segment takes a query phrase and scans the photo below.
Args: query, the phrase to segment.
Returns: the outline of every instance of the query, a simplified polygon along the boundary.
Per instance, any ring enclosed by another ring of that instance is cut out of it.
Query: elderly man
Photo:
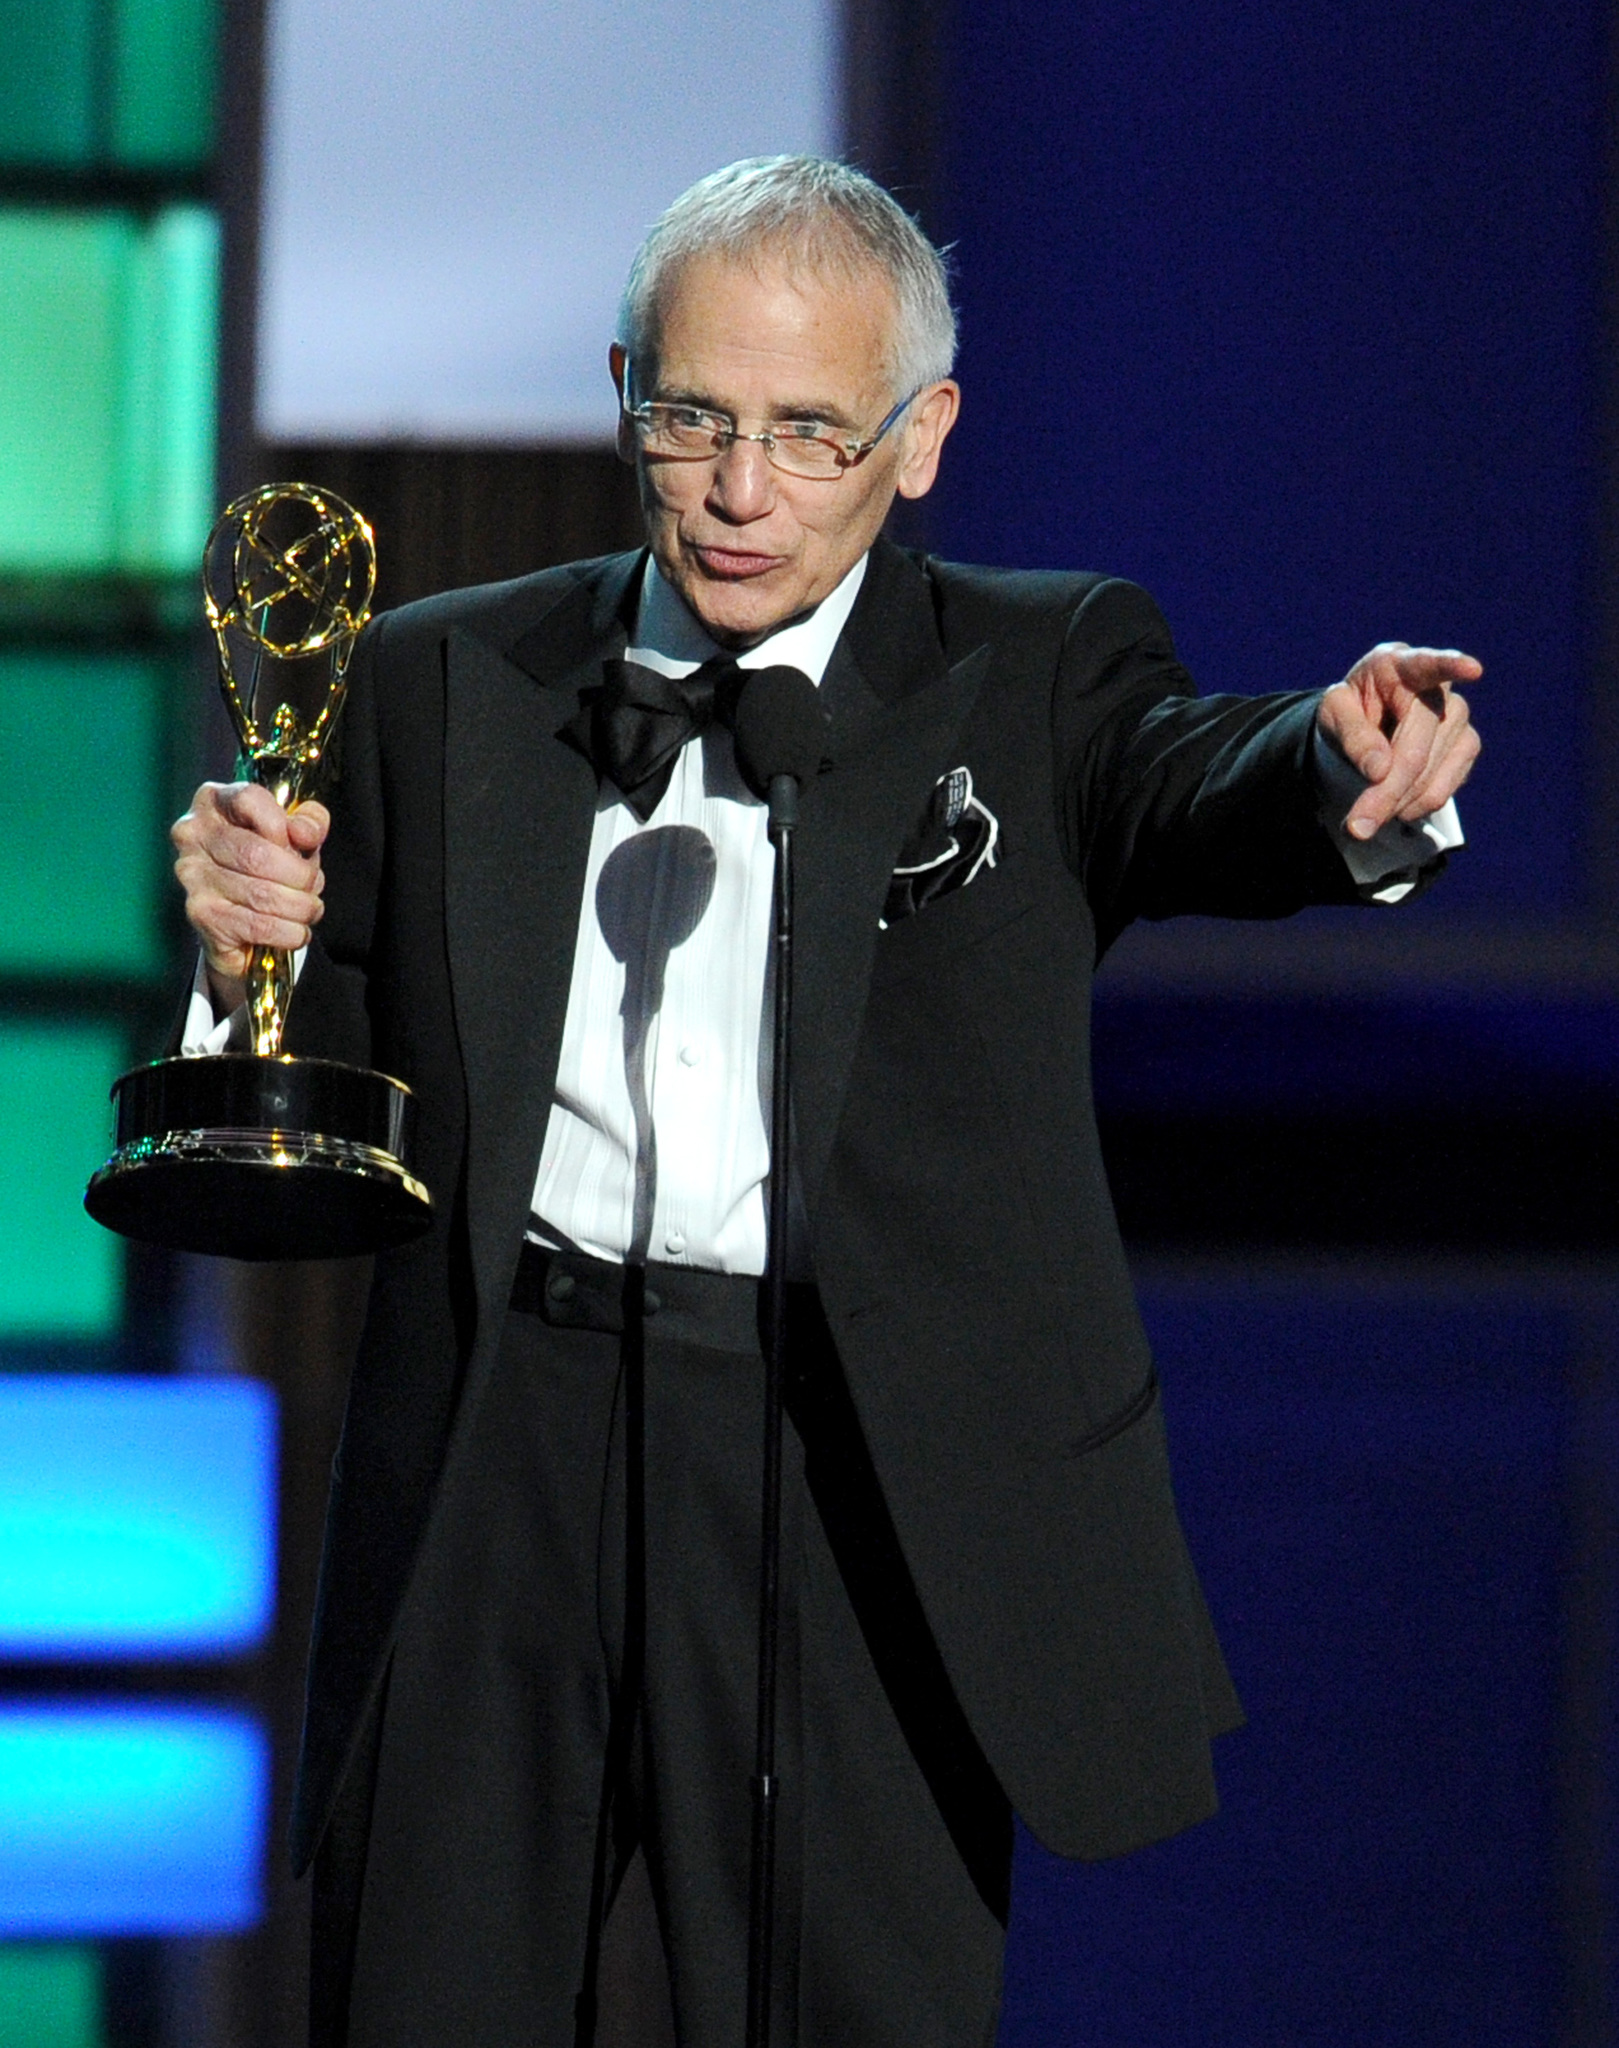
[[[724,720],[741,667],[789,664],[819,687],[825,758],[802,792],[782,1733],[784,1782],[774,2040],[807,2048],[983,2048],[994,2033],[1014,1808],[1058,1852],[1105,1857],[1189,1825],[1214,1806],[1209,1738],[1240,1718],[1172,1508],[1155,1382],[1112,1216],[1088,1096],[1091,970],[1128,919],[1186,911],[1255,916],[1409,890],[1437,866],[1477,743],[1453,685],[1481,672],[1465,655],[1385,644],[1324,693],[1196,700],[1151,600],[1117,579],[962,568],[901,552],[880,536],[892,499],[928,491],[958,408],[941,260],[885,193],[837,163],[787,158],[734,165],[694,186],[653,229],[633,268],[611,357],[622,455],[638,467],[649,548],[385,614],[360,643],[334,806],[283,816],[260,789],[208,785],[173,835],[205,966],[190,1044],[226,1042],[250,945],[305,948],[292,1044],[382,1066],[420,1096],[420,1168],[438,1197],[432,1235],[379,1261],[336,1472],[310,1684],[295,1852],[317,1862],[316,2039],[363,2048],[566,2048],[593,1959],[593,1894],[644,1847],[683,2045],[735,2048],[744,2005],[769,1073],[760,1071],[773,856]],[[625,1317],[645,1343],[644,1403],[625,1414]]]

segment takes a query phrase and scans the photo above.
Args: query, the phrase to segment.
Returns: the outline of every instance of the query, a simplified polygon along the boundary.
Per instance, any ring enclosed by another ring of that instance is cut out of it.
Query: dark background
[[[1206,1829],[1106,1871],[1063,1868],[1029,1844],[1020,1869],[1004,2040],[1023,2044],[1612,2042],[1614,1085],[1611,647],[1608,11],[1594,4],[1051,4],[959,10],[935,151],[936,221],[957,246],[968,400],[930,535],[942,552],[1005,563],[1105,565],[1154,589],[1205,689],[1324,685],[1378,637],[1463,645],[1487,667],[1475,699],[1487,749],[1462,808],[1471,843],[1440,888],[1408,912],[1311,919],[1272,933],[1164,932],[1125,945],[1100,987],[1097,1074],[1111,1163],[1163,1368],[1184,1510],[1252,1722],[1222,1747],[1223,1815]]]

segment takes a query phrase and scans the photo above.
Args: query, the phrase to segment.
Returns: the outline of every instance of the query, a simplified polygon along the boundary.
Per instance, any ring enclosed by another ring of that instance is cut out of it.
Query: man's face
[[[637,461],[648,541],[660,569],[715,640],[725,647],[744,648],[823,600],[873,542],[896,492],[919,497],[934,481],[939,447],[956,414],[956,386],[932,385],[872,452],[834,480],[799,478],[774,469],[759,443],[737,441],[711,460],[676,460],[639,453],[629,428],[621,424],[620,450]],[[743,433],[759,432],[784,419],[816,418],[838,437],[865,440],[897,401],[886,369],[895,302],[885,279],[875,270],[857,280],[798,276],[765,258],[758,267],[712,256],[693,259],[680,271],[665,307],[657,365],[634,365],[634,398],[684,401],[728,415]],[[623,354],[615,345],[611,363],[622,392]]]

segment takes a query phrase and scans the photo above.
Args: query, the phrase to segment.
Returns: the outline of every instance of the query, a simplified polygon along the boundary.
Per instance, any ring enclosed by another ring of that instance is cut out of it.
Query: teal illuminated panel
[[[16,208],[0,211],[0,573],[174,575],[193,571],[207,530],[212,499],[217,343],[218,230],[214,215],[199,206],[174,206],[150,216]]]
[[[133,225],[120,215],[77,216],[36,211],[0,212],[0,570],[105,569],[116,561],[118,537],[117,421],[123,347],[122,283],[133,245]]]
[[[110,1150],[111,1122],[107,1090],[127,1061],[121,1035],[110,1027],[89,1024],[57,1025],[0,1018],[0,1341],[37,1337],[96,1338],[113,1334],[120,1315],[121,1271],[117,1239],[91,1221],[81,1208],[84,1184]]]
[[[133,1378],[58,1374],[0,1376],[0,1658],[97,1659],[238,1653],[259,1646],[271,1624],[274,1592],[275,1403],[269,1389],[245,1379]]]
[[[226,1933],[251,1928],[261,1915],[269,1749],[259,1725],[241,1712],[203,1707],[32,1702],[0,1707],[0,1930],[9,1935],[136,1935]]]
[[[55,167],[87,164],[96,153],[98,127],[95,88],[100,7],[97,0],[5,0],[0,6],[0,163]]]
[[[0,758],[8,767],[0,786],[0,839],[11,848],[17,890],[9,918],[0,922],[0,974],[142,976],[161,974],[165,964],[158,912],[167,863],[159,794],[163,784],[161,730],[167,680],[162,662],[136,656],[0,649]]]
[[[102,1963],[94,1948],[69,1944],[0,1944],[0,2048],[104,2048]]]
[[[113,92],[111,154],[119,164],[142,168],[197,166],[206,158],[212,145],[216,30],[213,0],[112,0]]]
[[[122,168],[155,172],[196,170],[206,162],[213,140],[217,24],[214,0],[0,0],[0,164],[46,169]]]
[[[122,393],[123,429],[118,448],[118,565],[134,573],[196,573],[213,512],[217,357],[219,236],[216,216],[202,207],[175,207],[162,212],[140,232],[129,268]]]

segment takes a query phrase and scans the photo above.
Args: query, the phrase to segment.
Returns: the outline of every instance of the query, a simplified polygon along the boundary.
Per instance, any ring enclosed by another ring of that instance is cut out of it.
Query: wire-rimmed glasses
[[[772,466],[783,473],[812,480],[833,481],[858,464],[882,441],[919,393],[921,386],[899,401],[868,438],[851,440],[832,431],[823,419],[783,419],[760,433],[742,433],[731,415],[683,401],[627,402],[631,389],[628,365],[625,370],[627,400],[623,409],[645,454],[662,459],[694,461],[713,460],[738,441],[759,443]]]

